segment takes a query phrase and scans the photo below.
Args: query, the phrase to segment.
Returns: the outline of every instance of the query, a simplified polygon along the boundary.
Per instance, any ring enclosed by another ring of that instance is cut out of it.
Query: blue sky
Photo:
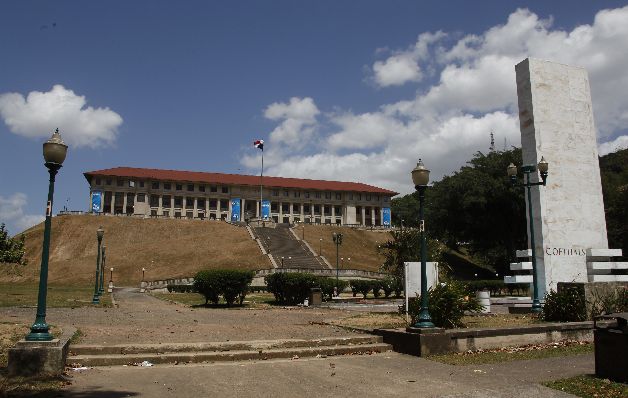
[[[459,168],[476,150],[487,150],[490,130],[494,131],[498,146],[520,144],[514,87],[514,65],[529,55],[585,67],[589,71],[601,154],[628,144],[628,78],[624,68],[628,61],[628,9],[618,1],[574,2],[462,1],[248,1],[212,2],[136,1],[132,2],[26,1],[0,3],[0,218],[14,234],[42,219],[48,181],[41,154],[41,144],[57,126],[71,148],[56,185],[55,208],[87,209],[89,191],[82,172],[118,166],[128,166],[236,173],[259,173],[259,152],[252,148],[252,139],[265,139],[267,174],[364,182],[406,193],[410,191],[409,172],[418,158],[422,156],[436,179]]]

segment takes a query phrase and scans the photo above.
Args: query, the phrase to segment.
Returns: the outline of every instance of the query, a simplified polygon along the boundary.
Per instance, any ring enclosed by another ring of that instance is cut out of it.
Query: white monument
[[[587,72],[582,68],[529,58],[515,66],[516,73],[523,165],[537,165],[543,155],[549,164],[549,174],[546,187],[532,187],[532,205],[535,229],[534,234],[539,293],[541,299],[549,288],[556,290],[557,282],[616,281],[625,279],[626,275],[610,275],[610,268],[622,268],[621,263],[599,262],[614,256],[621,256],[621,250],[608,250],[608,244],[592,103]],[[505,278],[506,282],[531,282],[531,274]],[[531,262],[511,264],[511,269],[531,270]],[[530,249],[517,252],[518,257],[530,256]],[[539,181],[538,173],[531,173],[532,181]]]

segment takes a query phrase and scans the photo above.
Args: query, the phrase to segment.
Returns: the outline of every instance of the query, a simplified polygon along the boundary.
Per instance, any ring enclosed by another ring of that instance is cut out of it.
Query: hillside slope
[[[141,269],[146,267],[146,280],[193,276],[199,269],[223,267],[245,269],[260,269],[272,267],[267,257],[261,254],[257,244],[250,237],[246,229],[221,222],[203,222],[195,220],[170,220],[82,215],[53,217],[50,253],[49,281],[53,283],[70,283],[94,280],[97,246],[96,231],[100,225],[106,230],[103,242],[107,249],[105,281],[109,279],[109,268],[114,267],[114,280],[118,283],[139,283],[141,279]],[[23,232],[26,236],[26,257],[29,265],[10,268],[19,270],[20,275],[4,273],[0,275],[0,281],[13,281],[17,282],[38,281],[43,235],[43,223]]]

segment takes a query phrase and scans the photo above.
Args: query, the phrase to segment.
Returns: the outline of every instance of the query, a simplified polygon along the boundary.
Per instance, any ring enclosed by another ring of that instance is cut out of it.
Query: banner
[[[391,224],[391,209],[389,208],[382,208],[383,224],[385,226],[390,226]]]
[[[267,220],[270,218],[270,210],[271,204],[269,200],[263,200],[262,203],[262,219]]]
[[[241,204],[240,198],[234,198],[236,199],[231,199],[231,221],[234,222],[239,222],[240,220],[241,211],[240,202]]]
[[[102,191],[93,191],[92,194],[91,207],[91,211],[95,213],[103,212],[102,211]]]

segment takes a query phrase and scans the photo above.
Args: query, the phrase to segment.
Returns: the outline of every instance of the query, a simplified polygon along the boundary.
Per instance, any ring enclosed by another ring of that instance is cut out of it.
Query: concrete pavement
[[[405,396],[438,397],[566,397],[570,395],[541,386],[539,382],[594,372],[592,354],[586,355],[543,359],[484,365],[458,366],[448,365],[420,358],[389,352],[367,356],[343,356],[313,359],[258,361],[208,364],[168,365],[149,367],[102,367],[74,373],[73,384],[59,396],[64,397],[190,397],[207,396],[230,397],[393,397]]]

